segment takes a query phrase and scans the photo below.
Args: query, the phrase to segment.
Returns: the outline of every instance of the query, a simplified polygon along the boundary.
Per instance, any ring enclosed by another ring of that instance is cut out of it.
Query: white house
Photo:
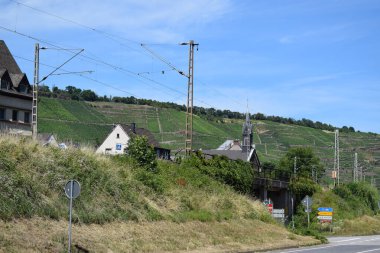
[[[170,150],[165,148],[160,147],[159,143],[155,139],[152,133],[146,129],[142,128],[136,128],[135,122],[130,125],[121,125],[119,124],[115,125],[111,132],[104,141],[99,147],[96,151],[96,153],[103,154],[108,154],[112,155],[125,154],[128,148],[128,143],[130,139],[134,136],[145,136],[148,140],[148,144],[154,148],[156,155],[158,159],[170,160]]]
[[[121,125],[117,124],[113,129],[112,131],[98,148],[95,153],[105,154],[109,154],[113,155],[122,154],[126,153],[126,151],[130,137],[128,134]]]

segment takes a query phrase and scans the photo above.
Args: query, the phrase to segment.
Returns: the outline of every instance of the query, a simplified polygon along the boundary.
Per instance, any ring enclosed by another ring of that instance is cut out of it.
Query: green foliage
[[[356,183],[352,183],[344,184],[334,189],[334,193],[347,201],[352,202],[356,202],[369,208],[375,213],[378,209],[379,194],[376,188],[365,182],[360,182]]]
[[[295,194],[297,199],[300,200],[304,198],[307,195],[311,196],[320,189],[320,186],[310,179],[309,178],[301,177],[295,177],[297,178],[292,178],[289,187],[291,191]]]
[[[42,147],[28,140],[16,141],[6,141],[3,137],[0,141],[0,220],[6,220],[37,216],[60,220],[67,218],[67,205],[68,201],[62,189],[69,179],[77,179],[81,185],[81,194],[74,202],[73,222],[82,223],[94,223],[101,224],[116,220],[131,221],[146,221],[167,219],[179,222],[191,220],[208,221],[220,221],[246,217],[249,213],[258,213],[253,219],[258,219],[262,216],[251,200],[238,195],[228,187],[197,170],[184,164],[180,165],[159,160],[157,169],[155,173],[136,167],[136,161],[128,156],[104,157],[70,148],[66,150],[50,147]]]
[[[206,159],[202,156],[201,152],[196,153],[198,154],[193,155],[189,158],[188,158],[183,162],[191,166],[197,168],[203,173],[221,182],[230,186],[237,191],[244,194],[248,194],[251,193],[253,180],[253,170],[250,164],[241,160],[233,161],[224,156],[216,156],[211,159]]]
[[[164,187],[164,182],[160,175],[158,174],[151,173],[150,171],[144,170],[138,170],[136,174],[136,179],[143,183],[145,186],[149,187],[154,191],[161,194],[164,193],[165,185]]]
[[[313,175],[317,175],[317,179],[323,176],[324,170],[319,158],[315,156],[315,155],[312,149],[308,147],[298,147],[289,149],[285,156],[281,159],[279,164],[279,168],[285,171],[294,172],[294,163],[296,163],[296,174],[298,177],[309,178],[313,178]]]
[[[144,168],[149,171],[156,172],[157,168],[157,165],[156,154],[154,150],[153,146],[149,145],[148,140],[146,136],[138,136],[136,135],[129,140],[128,153],[128,155],[132,157],[136,161],[138,165]]]

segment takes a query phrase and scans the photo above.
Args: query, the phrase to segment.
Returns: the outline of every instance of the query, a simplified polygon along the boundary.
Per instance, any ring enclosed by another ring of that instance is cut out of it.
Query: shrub
[[[203,163],[199,162],[192,161],[193,164],[197,164],[200,171],[205,174],[210,176],[215,179],[232,187],[237,191],[241,193],[246,194],[251,193],[253,180],[253,170],[250,164],[241,160],[233,161],[224,156],[216,156],[209,160],[202,160]],[[194,159],[194,157],[190,159]]]
[[[133,159],[135,159],[139,166],[143,167],[148,170],[156,173],[157,167],[156,155],[154,149],[151,145],[149,145],[147,137],[143,136],[133,136],[135,137],[131,138],[129,142],[128,153]]]

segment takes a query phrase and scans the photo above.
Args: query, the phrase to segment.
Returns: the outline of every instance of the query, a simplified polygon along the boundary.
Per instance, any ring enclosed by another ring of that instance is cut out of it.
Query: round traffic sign
[[[78,181],[74,180],[70,180],[66,183],[65,188],[65,193],[66,195],[69,199],[72,198],[74,199],[78,197],[80,193],[80,185]]]

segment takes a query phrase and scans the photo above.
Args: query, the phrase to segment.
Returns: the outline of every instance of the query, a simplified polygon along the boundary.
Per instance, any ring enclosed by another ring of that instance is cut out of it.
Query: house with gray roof
[[[0,132],[6,133],[26,135],[31,135],[32,131],[31,127],[32,111],[32,102],[33,98],[32,93],[32,88],[25,73],[23,74],[4,41],[0,39]]]
[[[153,146],[154,149],[158,158],[166,160],[170,160],[170,150],[160,147],[159,143],[155,139],[152,133],[146,129],[142,128],[136,128],[136,124],[134,123],[129,125],[121,124],[117,124],[113,126],[113,128],[101,145],[97,148],[96,153],[102,154],[117,155],[126,154],[128,150],[129,140],[135,136],[143,136],[147,137],[149,145]]]

